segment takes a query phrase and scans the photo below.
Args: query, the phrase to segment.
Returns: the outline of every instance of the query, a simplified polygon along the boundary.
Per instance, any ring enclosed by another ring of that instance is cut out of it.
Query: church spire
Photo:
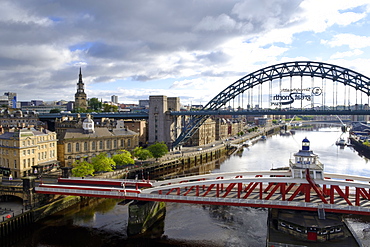
[[[79,77],[79,79],[77,85],[77,91],[75,95],[75,103],[74,108],[77,110],[83,109],[86,110],[87,108],[87,96],[85,92],[84,91],[84,84],[82,78],[82,70],[80,66]]]
[[[81,68],[80,66],[79,80],[77,84],[78,85],[78,89],[77,92],[80,93],[84,93],[84,84],[82,79],[82,75]]]

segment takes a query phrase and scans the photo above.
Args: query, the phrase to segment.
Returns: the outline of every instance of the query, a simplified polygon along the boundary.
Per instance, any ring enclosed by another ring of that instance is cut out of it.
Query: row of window
[[[119,140],[110,140],[102,141],[104,140],[98,141],[87,142],[81,143],[73,143],[75,144],[69,143],[67,145],[67,152],[72,152],[73,147],[75,152],[77,152],[94,150],[98,150],[111,149],[111,148],[115,149],[119,147],[124,148],[125,146],[125,141],[126,140],[123,139]],[[131,147],[131,139],[127,139],[127,147]]]
[[[27,123],[29,122],[32,123],[37,121],[33,119],[30,120],[26,119],[11,119],[9,120],[2,120],[1,122],[2,124],[11,123]]]
[[[17,143],[16,141],[0,140],[0,146],[10,146],[17,147]],[[53,140],[57,141],[56,140],[53,136],[50,136],[46,137],[45,136],[37,138],[37,141],[41,142],[44,141]],[[22,147],[28,146],[35,145],[35,141],[33,138],[32,140],[22,141]],[[56,144],[53,142],[49,144],[51,145],[50,146],[53,144],[54,145]]]
[[[23,168],[28,168],[35,165],[35,158],[29,158],[27,159],[23,159]],[[0,166],[10,168],[9,159],[1,158],[0,161]],[[47,155],[48,154],[46,150],[45,152],[38,153],[38,160],[44,160],[48,158]],[[54,158],[56,157],[56,153],[55,150],[51,150],[49,153],[49,159]],[[17,169],[17,160],[15,160],[13,161],[14,169]]]

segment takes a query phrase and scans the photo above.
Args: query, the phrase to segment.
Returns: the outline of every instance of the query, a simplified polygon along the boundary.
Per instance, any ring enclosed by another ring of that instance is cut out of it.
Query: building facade
[[[85,92],[84,91],[84,84],[82,79],[82,75],[81,68],[80,69],[79,80],[77,84],[77,91],[75,95],[75,103],[74,108],[75,110],[80,109],[86,110],[87,108],[87,96]]]
[[[139,137],[137,133],[126,128],[124,124],[123,120],[118,120],[115,128],[111,129],[104,127],[96,127],[94,122],[89,114],[87,114],[87,118],[82,122],[82,127],[70,128],[66,128],[62,131],[59,132],[58,138],[57,151],[59,160],[62,167],[71,167],[75,161],[84,161],[91,162],[91,158],[92,158],[101,153],[106,153],[110,156],[117,154],[119,150],[123,150],[131,151],[138,146],[139,141]]]
[[[43,129],[38,130],[31,128],[27,128],[14,131],[15,132],[7,132],[1,135],[0,136],[0,167],[10,168],[10,171],[13,178],[17,178],[26,176],[39,174],[45,171],[52,169],[58,165],[57,154],[57,142],[56,133]]]
[[[170,116],[169,111],[180,111],[180,101],[178,97],[169,97],[161,95],[162,96],[149,96],[149,116],[148,120],[149,130],[148,143],[153,144],[157,142],[163,142],[172,150],[172,143],[174,142],[181,132],[181,125],[180,118],[176,116]]]
[[[39,121],[39,116],[36,112],[32,111],[24,113],[20,110],[9,111],[8,109],[7,109],[0,114],[0,124],[2,127],[3,131],[8,131],[13,128],[20,128],[37,127],[41,125],[43,125],[43,123]]]
[[[209,144],[215,141],[216,139],[216,123],[213,119],[209,118],[195,131],[195,132],[193,136],[184,144],[187,146],[201,146]]]

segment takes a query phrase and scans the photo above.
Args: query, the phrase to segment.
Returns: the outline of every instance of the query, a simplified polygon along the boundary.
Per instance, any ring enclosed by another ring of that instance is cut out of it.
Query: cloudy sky
[[[108,101],[111,95],[117,95],[120,103],[138,103],[138,99],[148,99],[150,95],[179,96],[183,104],[205,104],[226,87],[242,77],[261,68],[282,62],[303,60],[320,61],[349,68],[370,77],[370,0],[233,0],[116,0],[30,0],[24,1],[0,0],[0,76],[1,92],[17,92],[19,102],[37,99],[46,101],[59,100],[74,100],[80,66],[88,98],[96,97]]]

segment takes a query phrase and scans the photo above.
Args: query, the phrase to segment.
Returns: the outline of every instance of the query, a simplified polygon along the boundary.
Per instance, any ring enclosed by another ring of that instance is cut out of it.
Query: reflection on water
[[[266,225],[267,219],[267,210],[250,208],[168,203],[164,224],[160,224],[158,228],[144,236],[136,237],[127,237],[128,205],[117,205],[117,201],[111,200],[106,200],[102,203],[97,203],[91,207],[80,207],[69,211],[65,211],[44,220],[37,225],[31,237],[23,240],[13,246],[138,246],[200,246],[204,247],[213,246],[264,246],[266,242],[267,229]],[[243,152],[228,158],[212,172],[248,171],[265,170],[280,167],[286,167],[290,158],[301,148],[301,141],[306,137],[311,141],[311,150],[318,154],[326,172],[366,176],[370,176],[370,171],[368,167],[368,160],[359,156],[355,150],[350,147],[340,148],[335,143],[341,135],[340,128],[324,128],[313,131],[296,131],[296,135],[288,136],[277,136],[268,137],[266,141],[258,142],[247,148]],[[353,221],[360,219],[355,217]]]

